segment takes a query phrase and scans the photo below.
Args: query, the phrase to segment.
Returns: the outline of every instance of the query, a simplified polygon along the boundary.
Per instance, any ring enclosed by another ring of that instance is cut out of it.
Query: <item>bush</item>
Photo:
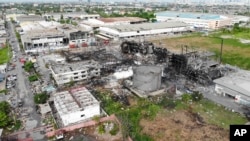
[[[46,103],[46,102],[49,97],[46,93],[42,93],[40,94],[36,94],[34,97],[34,102],[37,104],[42,104]]]
[[[98,126],[98,133],[100,134],[104,134],[105,132],[105,126],[102,124]]]
[[[194,92],[193,92],[191,96],[192,96],[192,100],[195,101],[199,101],[203,99],[203,94],[199,93],[201,92],[196,91]]]
[[[36,75],[32,75],[28,77],[28,78],[30,82],[37,81],[38,80],[38,76]]]
[[[188,102],[191,100],[192,100],[192,96],[189,94],[183,94],[181,97],[182,101],[187,103]]]
[[[27,61],[24,65],[24,67],[25,71],[29,72],[34,68],[34,64],[30,61],[28,63]]]
[[[111,130],[108,132],[112,135],[116,135],[119,131],[119,126],[118,125],[114,123],[114,128],[113,126],[112,130]]]

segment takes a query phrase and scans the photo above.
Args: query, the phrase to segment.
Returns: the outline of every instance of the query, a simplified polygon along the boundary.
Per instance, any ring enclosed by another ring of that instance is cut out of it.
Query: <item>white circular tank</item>
[[[140,66],[138,67],[134,67],[133,70],[133,87],[140,90],[149,92],[157,90],[161,87],[161,80],[162,68],[157,66]]]

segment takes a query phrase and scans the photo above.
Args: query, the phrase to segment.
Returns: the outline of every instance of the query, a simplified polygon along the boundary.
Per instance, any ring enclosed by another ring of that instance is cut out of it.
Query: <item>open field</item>
[[[162,141],[169,140],[184,141],[189,140],[194,141],[198,140],[211,141],[229,141],[229,124],[244,124],[247,122],[246,118],[239,115],[226,110],[222,107],[217,105],[212,102],[206,100],[202,100],[202,101],[195,103],[190,104],[179,101],[176,102],[177,104],[175,108],[171,110],[163,109],[159,112],[153,120],[143,119],[139,122],[142,127],[142,133],[152,136],[153,140]]]
[[[160,40],[155,40],[151,41],[158,45],[160,41],[162,45],[162,46],[170,50],[181,52],[181,46],[187,45],[189,48],[189,50],[206,50],[215,52],[217,57],[219,56],[221,45],[221,39],[215,35],[209,36],[207,37],[198,35],[194,35],[192,36],[188,36],[172,38],[166,38],[159,41]],[[246,44],[242,44],[238,39],[226,38],[228,39],[223,39],[224,41],[223,49],[222,62],[225,63],[237,66],[241,68],[250,70],[250,45]]]
[[[0,64],[4,64],[4,63],[8,62],[9,58],[8,53],[8,48],[6,47],[1,49],[0,50]]]
[[[229,124],[245,124],[247,121],[247,119],[237,113],[234,113],[225,109],[225,108],[205,99],[200,101],[191,103],[180,100],[166,99],[161,102],[157,101],[157,97],[150,100],[146,99],[139,98],[132,96],[128,97],[130,105],[125,105],[118,101],[114,101],[111,97],[113,96],[107,91],[97,92],[96,95],[97,99],[102,100],[101,104],[109,115],[115,113],[122,125],[122,132],[124,136],[129,135],[133,140],[140,141],[147,141],[174,140],[178,140],[182,141],[187,140],[203,140],[203,138],[213,141],[224,141],[228,140],[229,134]]]

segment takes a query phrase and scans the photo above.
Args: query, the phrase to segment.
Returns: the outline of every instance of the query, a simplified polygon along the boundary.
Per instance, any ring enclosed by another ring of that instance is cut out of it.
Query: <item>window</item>
[[[82,71],[81,73],[86,73],[86,71]]]
[[[84,114],[80,116],[82,117],[86,116],[84,115]]]
[[[78,79],[78,77],[74,77],[74,79]]]
[[[74,73],[74,75],[77,75],[79,73]]]

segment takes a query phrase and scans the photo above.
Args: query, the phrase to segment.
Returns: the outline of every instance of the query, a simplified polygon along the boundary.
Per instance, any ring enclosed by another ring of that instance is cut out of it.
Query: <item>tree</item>
[[[63,20],[64,18],[62,13],[60,19]]]
[[[42,93],[40,94],[36,94],[34,97],[34,102],[37,104],[42,104],[46,103],[46,102],[49,97],[46,93]]]
[[[2,102],[0,102],[0,112],[2,112],[6,113],[6,114],[10,112],[10,106],[8,102],[4,101]]]
[[[24,67],[25,71],[30,72],[33,67],[34,69],[34,65],[30,60],[28,63],[27,61],[24,65]]]
[[[6,127],[10,122],[10,120],[8,116],[5,112],[1,111],[0,112],[0,127]]]

